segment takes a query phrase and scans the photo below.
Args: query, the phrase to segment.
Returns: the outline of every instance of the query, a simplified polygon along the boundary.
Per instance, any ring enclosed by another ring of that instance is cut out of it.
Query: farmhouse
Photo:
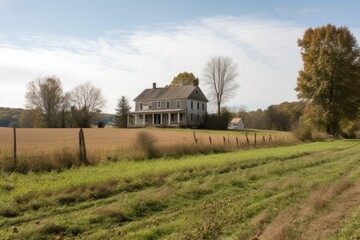
[[[240,130],[244,129],[244,123],[242,119],[240,118],[233,118],[228,125],[228,129],[236,129]]]
[[[153,87],[149,89],[146,89],[135,98],[135,111],[128,114],[128,127],[162,126],[167,126],[178,127],[182,126],[191,127],[197,127],[204,124],[207,111],[207,104],[208,100],[195,81],[193,85],[177,86],[168,86],[161,88],[156,87],[156,83],[153,83]]]

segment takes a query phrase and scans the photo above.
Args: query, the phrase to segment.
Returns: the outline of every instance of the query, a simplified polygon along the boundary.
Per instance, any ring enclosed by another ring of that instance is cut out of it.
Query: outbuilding
[[[243,130],[245,128],[243,120],[240,118],[233,118],[229,124],[228,125],[228,129]]]

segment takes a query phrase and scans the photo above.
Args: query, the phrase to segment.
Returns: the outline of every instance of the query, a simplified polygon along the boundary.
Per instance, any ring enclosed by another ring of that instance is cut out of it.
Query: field
[[[110,128],[98,129],[94,129],[84,129],[85,139],[88,159],[91,164],[95,164],[105,161],[117,161],[123,159],[142,159],[149,158],[148,153],[143,151],[147,146],[142,146],[139,142],[138,138],[139,134],[145,133],[152,138],[145,140],[144,144],[152,144],[157,153],[152,153],[150,157],[173,156],[189,155],[199,153],[226,152],[241,148],[255,147],[255,134],[257,134],[257,147],[286,144],[290,144],[296,142],[291,133],[271,131],[248,131],[244,132],[234,131],[214,131],[179,129],[114,129]],[[17,149],[17,167],[13,166],[14,162],[13,143],[13,129],[9,128],[0,128],[0,170],[17,168],[18,171],[25,172],[30,170],[37,171],[56,169],[60,170],[75,165],[81,165],[81,161],[79,161],[79,129],[16,129]]]
[[[143,161],[123,160],[115,162],[105,161],[95,166],[81,166],[62,171],[20,173],[2,173],[0,180],[0,234],[1,238],[20,239],[109,239],[358,239],[360,234],[360,145],[358,140],[351,141],[339,140],[338,141],[311,143],[288,146],[241,150],[231,152],[206,155],[185,156],[177,158],[162,158]],[[184,136],[192,140],[192,131],[184,131]]]

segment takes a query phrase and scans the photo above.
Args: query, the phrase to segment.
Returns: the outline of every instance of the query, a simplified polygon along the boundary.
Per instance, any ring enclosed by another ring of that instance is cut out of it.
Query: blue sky
[[[89,80],[102,90],[107,100],[106,112],[114,112],[117,99],[124,95],[131,99],[155,82],[160,86],[168,84],[174,76],[183,71],[192,72],[200,78],[200,85],[206,93],[207,87],[201,84],[202,71],[208,59],[216,55],[231,56],[238,66],[240,74],[237,80],[240,86],[236,96],[227,102],[228,106],[245,106],[250,110],[297,99],[295,90],[297,73],[302,67],[300,52],[296,42],[308,27],[317,27],[329,23],[339,26],[347,26],[358,39],[360,38],[360,18],[358,13],[360,2],[355,0],[331,1],[278,1],[192,0],[179,1],[171,0],[142,0],[124,1],[106,0],[0,0],[0,106],[17,107],[24,107],[27,83],[40,77],[55,75],[61,79],[65,90],[69,91],[77,85]]]

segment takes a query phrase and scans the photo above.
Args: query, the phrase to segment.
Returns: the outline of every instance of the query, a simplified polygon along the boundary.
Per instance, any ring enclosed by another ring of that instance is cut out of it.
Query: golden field
[[[49,171],[54,169],[61,170],[84,164],[95,164],[108,161],[116,161],[124,159],[133,160],[140,160],[164,157],[177,157],[185,155],[202,154],[207,154],[233,151],[239,148],[255,147],[255,132],[257,136],[257,147],[264,147],[294,143],[296,140],[291,133],[268,131],[216,131],[181,129],[145,128],[141,129],[95,128],[84,129],[86,148],[86,160],[80,155],[79,146],[79,129],[50,129],[22,128],[16,129],[17,149],[15,159],[13,148],[14,139],[12,128],[0,128],[0,170],[25,172],[32,171]],[[268,142],[271,134],[272,142]],[[194,133],[197,141],[195,144]],[[246,139],[248,135],[248,144]]]
[[[156,145],[167,145],[188,144],[194,142],[194,131],[196,137],[200,143],[209,144],[209,138],[210,136],[213,144],[223,144],[223,138],[225,137],[226,143],[231,142],[229,143],[236,146],[236,137],[238,138],[240,146],[246,144],[246,139],[245,134],[248,133],[248,137],[251,145],[254,144],[255,131],[211,131],[201,130],[179,129],[157,129],[153,128],[133,129],[103,128],[104,129],[94,128],[84,129],[86,145],[89,150],[109,150],[127,147],[134,145],[136,137],[139,132],[146,132],[152,135],[155,139]],[[18,128],[16,130],[18,151],[49,151],[63,147],[78,147],[78,139],[79,129],[75,128],[65,129],[27,128]],[[268,131],[257,132],[257,141],[260,145],[264,136],[267,142],[271,134],[273,140],[286,141],[294,141],[293,137],[291,133]],[[12,148],[13,144],[13,128],[0,128],[0,149],[5,149]]]

